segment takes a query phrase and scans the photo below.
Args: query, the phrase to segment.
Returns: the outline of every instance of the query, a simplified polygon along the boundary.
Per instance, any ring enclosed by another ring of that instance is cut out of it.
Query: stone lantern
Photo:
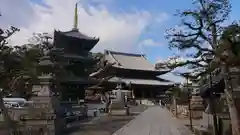
[[[63,125],[63,122],[59,116],[59,112],[60,108],[58,97],[56,97],[54,93],[53,88],[55,88],[53,82],[54,76],[53,71],[54,65],[50,58],[50,56],[44,56],[40,61],[38,67],[40,69],[38,79],[39,80],[37,84],[34,84],[32,90],[33,96],[31,99],[33,103],[29,110],[28,114],[22,116],[20,120],[25,121],[25,125],[26,125],[28,129],[34,127],[34,129],[38,131],[38,130],[44,133],[44,135],[59,135]]]
[[[198,91],[196,89],[194,90],[193,91],[191,95],[192,95],[190,101],[192,114],[192,118],[199,119],[197,118],[202,118],[202,112],[203,112],[205,108],[204,105],[204,101],[201,96],[200,96]]]

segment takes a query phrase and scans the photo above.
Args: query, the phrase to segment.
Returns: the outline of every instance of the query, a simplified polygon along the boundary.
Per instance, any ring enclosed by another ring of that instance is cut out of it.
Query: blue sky
[[[165,59],[169,57],[173,52],[168,49],[167,42],[164,37],[164,33],[166,29],[166,28],[170,28],[173,27],[178,24],[179,20],[177,17],[173,16],[174,13],[176,13],[176,9],[185,9],[191,6],[191,0],[184,0],[184,2],[180,1],[172,0],[150,0],[152,1],[144,0],[112,0],[115,2],[112,2],[106,3],[107,7],[113,12],[133,12],[136,10],[141,10],[148,11],[155,15],[157,15],[162,12],[167,13],[169,17],[168,18],[165,22],[160,25],[161,24],[151,24],[141,36],[139,40],[140,41],[146,38],[147,39],[149,38],[161,44],[160,46],[149,47],[145,47],[143,53],[145,53],[151,62],[156,62],[156,60],[161,59]],[[97,2],[93,3],[97,5]]]
[[[111,48],[116,50],[114,51],[121,51],[140,52],[146,54],[150,61],[154,63],[159,60],[165,60],[175,52],[168,49],[168,44],[164,36],[165,30],[174,27],[180,23],[180,19],[174,15],[177,9],[184,10],[192,7],[192,0],[80,0],[79,9],[79,19],[80,31],[90,36],[95,36],[100,37],[100,43],[97,44],[96,51]],[[12,43],[24,43],[22,39],[27,39],[31,36],[33,32],[52,32],[53,29],[68,30],[72,27],[73,19],[74,5],[77,0],[1,0],[0,10],[3,15],[0,22],[0,26],[14,25],[22,30],[12,38]],[[240,10],[237,6],[240,5],[240,0],[231,0],[232,6],[232,10],[229,23],[234,20],[238,20],[238,14]],[[144,46],[138,47],[142,44],[146,44]]]
[[[81,0],[80,2],[84,5],[88,5],[84,7],[86,7],[89,5],[96,7],[104,5],[104,7],[108,9],[107,10],[113,14],[120,14],[118,13],[124,14],[133,13],[139,11],[146,11],[150,13],[154,16],[158,16],[159,14],[164,13],[168,15],[167,19],[160,24],[158,23],[152,23],[145,28],[143,32],[142,31],[140,35],[137,43],[139,43],[144,40],[147,39],[151,39],[155,42],[159,44],[158,46],[144,47],[143,48],[142,53],[145,53],[148,57],[150,61],[154,63],[155,62],[160,59],[166,59],[175,52],[169,50],[168,48],[168,44],[164,37],[164,33],[167,28],[170,28],[175,26],[179,24],[179,18],[175,16],[173,16],[177,9],[184,10],[182,9],[187,9],[192,7],[191,0],[150,0],[152,1],[146,0]],[[239,10],[237,6],[238,5],[240,5],[240,1],[238,0],[231,0],[232,4],[232,7],[231,20],[237,20],[238,18],[238,14]],[[28,0],[41,5],[44,5],[45,0]]]
[[[159,26],[159,24],[153,24],[149,26],[139,39],[140,41],[145,38],[150,38],[159,43],[161,43],[161,46],[150,47],[148,48],[144,48],[144,53],[146,53],[151,62],[156,62],[159,58],[162,59],[166,59],[175,52],[168,49],[168,44],[166,40],[163,35],[166,29],[169,28],[173,27],[179,24],[179,18],[173,15],[175,14],[177,9],[183,10],[184,9],[188,9],[192,7],[191,0],[150,0],[152,1],[144,0],[109,0],[104,4],[113,12],[133,12],[136,10],[145,10],[150,12],[156,15],[162,12],[166,13],[170,16],[169,17],[164,23]],[[232,11],[230,16],[230,20],[237,20],[239,19],[239,15],[240,9],[236,5],[240,5],[240,1],[238,0],[231,0],[232,6]],[[100,3],[98,2],[91,2],[87,1],[90,3],[94,5],[96,5]]]

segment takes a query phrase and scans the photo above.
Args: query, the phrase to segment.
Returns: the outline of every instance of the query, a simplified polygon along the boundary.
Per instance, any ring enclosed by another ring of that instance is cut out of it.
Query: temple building
[[[98,71],[91,74],[90,77],[95,78],[101,79],[101,80],[98,86],[103,87],[107,91],[120,89],[125,90],[129,90],[132,92],[132,96],[136,99],[156,99],[156,98],[174,85],[173,83],[167,80],[161,78],[157,76],[159,76],[169,72],[169,70],[156,70],[154,65],[151,64],[143,54],[138,54],[118,52],[107,50],[105,51],[99,65],[101,67]]]
[[[96,63],[96,61],[93,57],[91,52],[89,51],[99,42],[99,38],[93,38],[86,35],[82,33],[78,30],[77,23],[78,25],[77,16],[77,6],[76,4],[75,14],[75,18],[74,27],[72,30],[64,32],[62,31],[54,31],[54,47],[58,50],[62,50],[58,57],[57,63],[61,66],[62,70],[58,75],[58,79],[60,83],[61,87],[60,86],[61,90],[62,99],[64,100],[73,99],[71,100],[80,99],[84,99],[84,93],[85,95],[84,89],[90,85],[94,83],[94,81],[90,80],[89,79],[89,75],[92,71],[93,67]]]

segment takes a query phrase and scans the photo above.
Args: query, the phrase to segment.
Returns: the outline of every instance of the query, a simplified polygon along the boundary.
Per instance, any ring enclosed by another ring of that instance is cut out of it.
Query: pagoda
[[[141,54],[126,53],[107,50],[105,50],[103,57],[100,62],[100,68],[98,71],[91,74],[90,77],[95,78],[100,78],[101,80],[98,86],[100,87],[104,87],[106,91],[111,91],[115,89],[128,90],[132,91],[132,97],[136,99],[140,99],[140,101],[143,99],[156,99],[156,98],[174,85],[173,83],[167,80],[161,78],[157,76],[159,76],[169,72],[169,70],[156,70],[154,65],[153,65],[146,59],[145,55]]]
[[[54,47],[59,50],[63,50],[62,51],[61,55],[58,55],[58,59],[57,64],[58,62],[61,66],[63,70],[59,73],[57,74],[61,87],[61,96],[63,100],[69,100],[84,99],[84,89],[93,83],[95,82],[90,80],[89,79],[88,77],[90,73],[93,66],[96,62],[89,51],[99,42],[99,38],[94,38],[87,36],[79,31],[78,28],[77,3],[75,9],[75,10],[74,22],[74,26],[72,30],[64,32],[62,31],[54,31]]]

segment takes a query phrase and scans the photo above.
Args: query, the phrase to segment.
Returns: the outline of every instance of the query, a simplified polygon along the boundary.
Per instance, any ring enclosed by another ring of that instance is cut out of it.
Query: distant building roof
[[[114,63],[115,61],[115,64],[111,66],[113,66],[118,68],[131,69],[137,70],[154,71],[164,71],[168,72],[168,70],[157,70],[155,69],[155,65],[151,64],[147,59],[144,54],[138,54],[128,53],[118,52],[107,50],[105,50],[105,60],[106,60],[110,63]]]

